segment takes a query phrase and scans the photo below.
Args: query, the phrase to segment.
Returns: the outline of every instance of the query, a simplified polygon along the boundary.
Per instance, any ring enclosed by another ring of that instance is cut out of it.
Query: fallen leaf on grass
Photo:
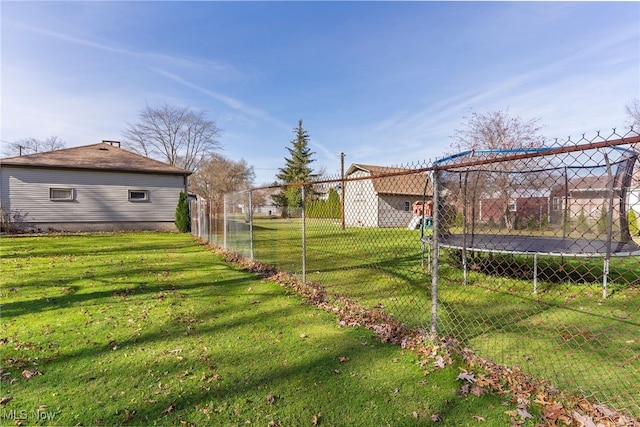
[[[14,399],[11,397],[4,397],[0,399],[0,403],[1,405],[5,405]]]
[[[476,385],[475,385],[471,387],[470,393],[474,395],[475,396],[479,397],[487,393],[487,391],[483,388]]]
[[[533,417],[528,411],[524,409],[518,408],[517,411],[518,415],[524,420],[528,419],[526,418],[532,418],[533,420]]]
[[[436,422],[440,422],[442,420],[440,416],[437,414],[432,414],[431,417],[431,421],[435,423]]]
[[[25,379],[29,379],[36,375],[42,375],[40,374],[42,373],[37,370],[30,370],[24,369],[21,374]]]
[[[439,368],[440,369],[444,369],[446,365],[445,364],[444,358],[442,356],[438,356],[438,357],[434,363],[435,367]]]
[[[459,380],[467,381],[472,383],[476,382],[476,379],[473,374],[469,374],[468,372],[464,372],[460,374],[459,374],[457,378]]]
[[[469,394],[470,388],[469,384],[467,383],[466,383],[462,385],[459,390],[459,394],[462,396],[465,396]]]
[[[475,415],[475,416],[471,417],[477,420],[476,421],[480,422],[484,422],[487,420],[484,417]]]
[[[513,418],[520,418],[524,421],[528,418],[533,418],[533,416],[527,411],[523,409],[518,408],[517,410],[505,411],[506,414]]]
[[[596,425],[591,417],[590,417],[586,415],[582,415],[575,411],[572,414],[573,419],[578,427],[596,427]]]
[[[173,404],[169,406],[169,407],[162,411],[162,414],[168,414],[172,413],[175,409],[175,406]]]
[[[339,355],[338,360],[340,363],[345,363],[349,361],[350,360],[349,357],[345,356],[340,356]]]
[[[270,404],[274,404],[276,401],[277,397],[270,394],[268,395],[267,395],[266,399],[269,405]]]
[[[545,406],[543,412],[544,418],[548,421],[552,423],[559,419],[562,414],[563,405],[555,403],[557,404],[552,404]]]
[[[616,412],[611,409],[599,404],[595,404],[594,407],[599,412],[605,417],[612,419],[613,419],[617,416]]]
[[[314,415],[312,418],[311,424],[315,426],[319,424],[320,418],[318,415]]]

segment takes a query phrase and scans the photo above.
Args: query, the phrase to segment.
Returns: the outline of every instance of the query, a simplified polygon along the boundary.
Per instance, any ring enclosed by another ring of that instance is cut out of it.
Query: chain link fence
[[[262,188],[226,195],[222,209],[213,209],[206,200],[191,201],[193,233],[203,239],[299,276],[303,281],[321,284],[328,292],[351,299],[362,306],[384,311],[409,327],[423,329],[426,335],[453,338],[494,363],[515,367],[562,390],[640,418],[640,135],[632,129],[627,134],[567,141],[550,146],[525,149],[470,151],[431,162],[419,162],[396,167],[353,164],[342,175],[287,186],[291,200],[303,200],[299,207],[282,208],[273,204],[271,197],[283,188]]]

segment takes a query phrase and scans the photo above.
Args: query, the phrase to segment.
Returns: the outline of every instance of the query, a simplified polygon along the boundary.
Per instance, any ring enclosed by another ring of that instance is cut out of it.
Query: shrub
[[[588,232],[590,228],[589,225],[588,221],[584,212],[584,210],[581,210],[579,215],[577,219],[577,230],[583,232]]]
[[[599,233],[603,233],[607,232],[608,228],[609,218],[607,207],[603,205],[602,209],[601,210],[600,215],[597,221],[597,230]]]
[[[183,190],[180,195],[176,211],[175,224],[177,228],[180,232],[187,233],[191,231],[190,216],[188,203],[188,199],[186,194]]]
[[[25,221],[27,217],[28,213],[24,213],[19,210],[5,210],[4,208],[0,208],[0,231],[5,232],[14,233],[23,230],[25,225]]]

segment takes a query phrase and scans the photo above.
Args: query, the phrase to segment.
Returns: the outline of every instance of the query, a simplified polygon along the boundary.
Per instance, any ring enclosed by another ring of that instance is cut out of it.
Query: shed
[[[351,226],[376,227],[407,227],[414,215],[413,206],[416,201],[422,201],[426,194],[426,199],[431,200],[433,192],[431,183],[426,173],[412,171],[411,169],[358,164],[352,164],[346,172],[344,210],[345,224]]]
[[[191,172],[120,148],[118,143],[104,141],[96,144],[2,159],[0,163],[0,207],[5,215],[12,215],[20,220],[22,227],[45,231],[50,229],[72,231],[153,230],[175,230],[175,214],[180,192],[187,190],[187,180]]]

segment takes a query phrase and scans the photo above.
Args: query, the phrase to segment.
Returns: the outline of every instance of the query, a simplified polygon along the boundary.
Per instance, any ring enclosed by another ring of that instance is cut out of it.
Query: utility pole
[[[345,152],[340,152],[341,160],[341,230],[344,231],[345,229],[345,192],[344,169],[344,164]]]

